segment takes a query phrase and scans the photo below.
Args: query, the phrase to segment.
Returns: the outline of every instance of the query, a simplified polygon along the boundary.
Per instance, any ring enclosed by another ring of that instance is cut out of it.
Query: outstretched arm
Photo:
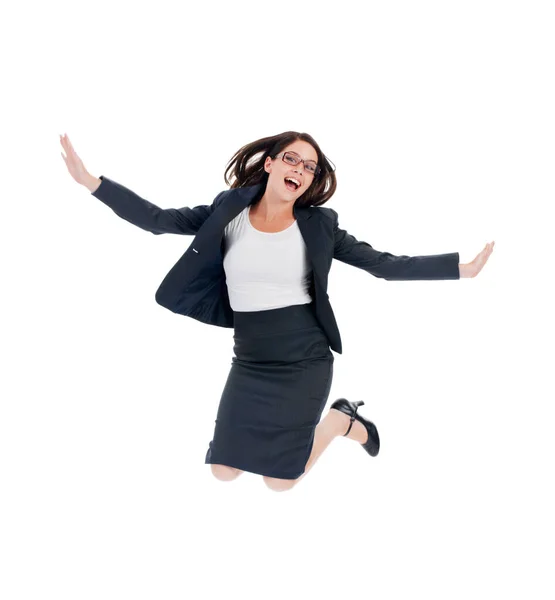
[[[162,209],[154,204],[139,196],[131,190],[118,183],[103,176],[96,178],[89,173],[80,158],[75,151],[67,135],[60,135],[60,142],[67,155],[61,153],[70,174],[76,182],[87,187],[92,194],[112,209],[118,216],[139,227],[154,234],[170,233],[190,235],[195,235],[204,222],[212,213],[218,204],[223,191],[217,196],[211,205],[200,205],[193,208],[185,207],[178,209]]]
[[[458,279],[463,276],[459,270],[459,252],[424,256],[409,256],[403,255],[397,256],[387,252],[378,251],[366,242],[357,240],[354,236],[339,227],[338,222],[338,215],[335,210],[331,209],[334,216],[334,258],[347,264],[360,268],[377,277],[392,281],[399,280],[431,280]]]
[[[100,175],[101,184],[91,194],[96,197],[112,209],[118,216],[139,227],[154,234],[170,233],[186,235],[193,235],[197,233],[204,221],[208,218],[219,203],[218,201],[224,192],[219,193],[211,205],[200,205],[193,208],[185,207],[177,209],[173,208],[163,209],[143,198],[124,186],[108,178]]]

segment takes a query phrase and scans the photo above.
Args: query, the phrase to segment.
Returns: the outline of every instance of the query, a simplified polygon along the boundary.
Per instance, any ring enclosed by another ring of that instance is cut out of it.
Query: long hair
[[[262,183],[265,190],[269,175],[264,169],[264,163],[267,157],[274,159],[283,149],[296,140],[303,140],[312,145],[318,156],[318,164],[321,170],[314,178],[309,188],[297,199],[296,204],[301,207],[322,205],[330,199],[336,190],[336,185],[335,167],[323,153],[317,143],[309,134],[289,131],[280,134],[259,139],[244,146],[235,153],[228,163],[224,176],[225,182],[233,188],[251,186]],[[232,176],[234,181],[229,181]]]

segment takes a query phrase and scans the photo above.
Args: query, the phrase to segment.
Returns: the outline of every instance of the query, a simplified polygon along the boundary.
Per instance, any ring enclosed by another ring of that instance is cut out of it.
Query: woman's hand
[[[459,264],[460,278],[473,278],[480,272],[487,261],[493,250],[495,242],[493,242],[486,244],[483,250],[475,257],[473,261],[467,264]]]
[[[60,141],[62,146],[65,151],[67,156],[61,153],[70,174],[76,182],[87,187],[92,192],[100,185],[101,180],[89,174],[80,158],[76,153],[66,133],[65,135],[60,135]]]

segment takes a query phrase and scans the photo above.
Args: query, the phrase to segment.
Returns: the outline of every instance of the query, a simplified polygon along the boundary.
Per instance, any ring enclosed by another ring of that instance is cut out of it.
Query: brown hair
[[[225,182],[233,188],[251,186],[262,183],[265,190],[269,175],[264,169],[264,162],[268,156],[274,159],[283,149],[296,140],[303,140],[312,145],[318,156],[318,164],[321,170],[314,178],[310,186],[299,198],[296,202],[299,206],[318,206],[323,204],[331,198],[336,189],[335,167],[323,153],[313,138],[309,134],[289,131],[276,135],[259,139],[244,146],[235,153],[228,163],[224,176]],[[230,183],[229,176],[234,178],[233,183]],[[257,154],[261,154],[259,158],[255,158]]]

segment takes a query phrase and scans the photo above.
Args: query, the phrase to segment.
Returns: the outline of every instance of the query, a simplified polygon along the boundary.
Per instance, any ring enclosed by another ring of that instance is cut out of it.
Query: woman
[[[363,401],[351,402],[343,398],[335,401],[324,419],[320,418],[330,392],[334,359],[329,347],[341,353],[340,337],[327,296],[327,275],[333,257],[389,280],[450,279],[476,276],[491,254],[494,243],[488,244],[470,264],[458,264],[459,253],[415,257],[397,256],[376,250],[338,227],[337,212],[323,207],[337,189],[334,169],[314,139],[306,133],[288,132],[254,141],[238,150],[227,165],[225,180],[231,189],[218,195],[212,205],[163,210],[107,177],[89,175],[66,135],[59,137],[66,154],[61,154],[72,177],[126,221],[153,233],[196,234],[192,244],[162,282],[155,299],[170,310],[215,325],[234,328],[234,358],[218,407],[215,429],[205,460],[218,480],[232,480],[245,471],[262,475],[269,488],[279,491],[290,489],[303,478],[333,439],[340,434],[361,444],[372,457],[378,455],[380,442],[376,426],[357,412]]]

